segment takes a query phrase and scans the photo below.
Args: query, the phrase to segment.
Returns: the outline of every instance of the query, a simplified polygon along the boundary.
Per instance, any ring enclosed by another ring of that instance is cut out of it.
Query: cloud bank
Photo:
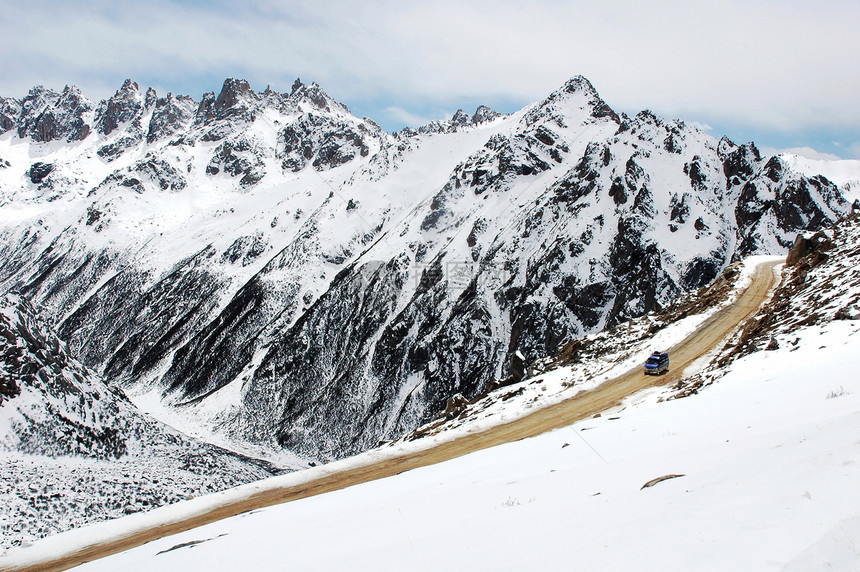
[[[17,2],[1,0],[0,47],[4,63],[0,94],[19,97],[37,83],[59,88],[68,83],[78,85],[91,97],[108,97],[127,76],[158,89],[200,96],[204,91],[217,90],[225,77],[245,77],[257,89],[288,90],[296,77],[319,83],[336,98],[395,122],[408,118],[437,116],[439,110],[486,103],[511,110],[541,98],[575,74],[586,75],[612,107],[634,112],[646,106],[661,114],[719,126],[741,126],[770,131],[839,130],[846,137],[860,132],[860,73],[860,51],[856,34],[860,4],[838,0],[810,3],[793,0],[731,1],[699,3],[654,0],[650,2],[511,1],[357,2],[339,1],[243,2],[156,0],[149,2]],[[860,138],[843,142],[847,149]]]

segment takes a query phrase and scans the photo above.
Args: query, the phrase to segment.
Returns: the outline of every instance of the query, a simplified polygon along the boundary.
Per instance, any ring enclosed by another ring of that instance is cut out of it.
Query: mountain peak
[[[84,117],[93,107],[91,102],[84,97],[76,86],[65,85],[62,94],[39,85],[31,89],[22,102],[21,114],[18,124],[18,136],[23,138],[29,135],[37,142],[47,142],[58,139],[64,138],[68,141],[83,140],[91,130]]]
[[[562,86],[562,90],[568,93],[580,92],[595,96],[599,96],[592,83],[588,79],[581,75],[576,75],[571,78]]]
[[[243,79],[227,78],[224,83],[221,91],[215,101],[214,108],[217,113],[234,106],[241,100],[244,95],[250,93],[252,96],[254,93],[251,89],[249,83]]]
[[[471,121],[471,117],[461,109],[458,109],[452,117],[451,123],[458,125],[468,125]]]
[[[484,105],[480,105],[476,110],[471,119],[471,122],[476,125],[482,123],[493,120],[501,115],[500,113]]]
[[[130,79],[125,79],[121,88],[117,91],[117,95],[122,92],[122,93],[129,92],[139,92],[140,89],[137,83]]]
[[[130,79],[126,79],[120,89],[109,99],[100,103],[97,110],[95,125],[98,132],[108,135],[121,124],[132,119],[142,108],[140,89],[138,84]]]
[[[308,102],[318,109],[326,111],[331,111],[332,107],[339,107],[348,111],[345,105],[334,100],[315,82],[308,84],[303,84],[299,78],[294,83],[291,91],[290,98],[296,101],[304,101]]]
[[[563,108],[578,107],[587,112],[594,118],[608,118],[616,123],[620,123],[621,119],[599,95],[594,87],[588,79],[581,75],[576,75],[570,79],[560,88],[554,92],[545,100],[532,109],[526,117],[529,123],[541,120],[548,113],[554,116],[565,115],[573,109],[563,112]]]
[[[16,126],[18,118],[21,112],[21,102],[12,98],[4,98],[0,95],[0,133],[4,133],[12,129]]]

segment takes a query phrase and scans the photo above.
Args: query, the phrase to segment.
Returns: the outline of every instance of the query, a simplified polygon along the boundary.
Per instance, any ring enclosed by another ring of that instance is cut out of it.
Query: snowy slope
[[[809,176],[813,176],[819,174],[824,176],[837,185],[842,191],[847,200],[852,202],[860,200],[860,160],[854,159],[831,160],[811,159],[800,155],[790,154],[781,154],[780,157],[794,170]]]
[[[764,569],[805,570],[818,569],[855,570],[860,563],[856,539],[860,531],[860,493],[856,486],[860,456],[855,437],[860,429],[860,381],[854,373],[860,365],[860,250],[860,223],[849,219],[825,234],[830,238],[785,270],[787,280],[770,303],[706,368],[711,382],[683,399],[678,387],[645,391],[602,415],[541,436],[493,448],[375,482],[245,514],[156,541],[130,551],[83,565],[81,570],[152,569],[180,570],[190,567],[436,569],[447,567],[513,570],[545,568],[680,570]],[[17,563],[77,542],[74,533],[4,557]],[[164,510],[116,524],[126,526],[164,517]],[[181,504],[170,510],[178,514],[192,509]],[[88,534],[110,534],[104,525]]]
[[[140,413],[123,395],[104,383],[102,379],[70,357],[66,345],[37,317],[34,309],[19,296],[7,295],[0,299],[0,498],[5,509],[0,517],[0,546],[5,548],[91,523],[160,506],[191,496],[212,492],[272,475],[274,467],[194,440]]]
[[[644,111],[632,117],[614,112],[585,78],[574,77],[548,97],[506,117],[480,107],[472,117],[459,111],[451,120],[391,135],[327,96],[319,86],[297,81],[290,93],[255,92],[242,80],[227,79],[219,95],[161,97],[128,80],[107,102],[91,103],[72,87],[60,93],[36,87],[21,100],[3,100],[4,132],[0,136],[0,290],[15,290],[39,306],[74,354],[159,417],[207,439],[278,458],[285,450],[315,460],[339,459],[403,434],[430,420],[456,392],[475,398],[508,372],[509,355],[518,350],[530,361],[552,354],[566,341],[622,323],[707,284],[740,255],[784,253],[799,231],[820,228],[851,208],[833,182],[797,172],[777,157],[762,157],[753,144],[738,145]]]
[[[695,398],[657,404],[652,400],[533,439],[514,443],[380,481],[237,517],[147,544],[132,551],[82,566],[80,570],[178,570],[209,567],[319,569],[436,570],[448,567],[503,570],[552,569],[721,570],[732,569],[851,570],[860,565],[856,542],[860,529],[860,495],[856,486],[860,456],[856,442],[860,388],[855,375],[860,338],[856,323],[833,326],[825,335],[810,330],[800,343],[828,345],[829,350],[810,354],[786,350],[743,358],[715,388]],[[669,474],[685,475],[641,490],[646,481]],[[826,359],[823,369],[813,362]]]

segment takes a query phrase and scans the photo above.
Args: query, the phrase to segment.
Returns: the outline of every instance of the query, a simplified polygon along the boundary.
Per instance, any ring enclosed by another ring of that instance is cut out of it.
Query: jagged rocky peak
[[[227,78],[223,84],[222,89],[214,103],[214,109],[216,113],[226,110],[235,106],[243,99],[246,94],[254,95],[249,83],[246,80],[240,79]]]
[[[777,182],[782,179],[785,166],[778,155],[774,155],[768,160],[763,169],[763,175],[772,181]]]
[[[471,123],[471,117],[461,109],[458,109],[456,113],[452,116],[451,123],[455,125],[467,125]]]
[[[194,118],[197,104],[191,97],[182,95],[176,96],[169,92],[164,98],[156,98],[155,90],[149,89],[146,95],[145,105],[147,109],[154,105],[147,133],[147,142],[152,143],[157,140],[169,137],[185,129]]]
[[[577,75],[570,78],[561,89],[566,92],[571,93],[578,92],[585,93],[591,96],[599,96],[592,83],[585,77],[581,75]]]
[[[332,98],[315,82],[308,84],[303,83],[297,78],[292,87],[290,99],[297,103],[304,101],[311,104],[320,111],[324,111],[328,112],[339,111],[343,113],[350,113],[346,105],[336,101]]]
[[[275,153],[281,160],[281,166],[284,171],[298,172],[310,165],[317,171],[327,170],[343,165],[360,157],[368,157],[374,149],[384,146],[385,135],[377,124],[367,119],[359,119],[351,115],[346,106],[332,99],[315,83],[307,85],[296,79],[288,96],[280,101],[283,110],[296,117],[279,132]]]
[[[56,101],[60,94],[52,90],[41,85],[39,85],[30,89],[28,93],[21,102],[21,108],[18,120],[17,132],[19,137],[23,138],[29,135],[34,125],[43,112],[51,105],[51,103]]]
[[[589,80],[579,74],[570,79],[559,89],[552,93],[549,97],[529,111],[525,117],[526,124],[531,124],[551,120],[563,127],[575,114],[573,109],[578,108],[584,111],[594,118],[608,118],[616,123],[621,123],[621,118],[599,95]]]
[[[502,114],[484,105],[480,105],[476,110],[471,119],[472,124],[478,125],[479,124],[490,121],[497,118]]]
[[[130,79],[126,79],[121,88],[108,100],[101,102],[96,112],[96,131],[108,135],[122,124],[133,120],[143,110],[143,101],[138,84]]]
[[[419,133],[425,134],[448,133],[456,132],[465,129],[490,121],[502,115],[483,104],[476,109],[475,113],[471,116],[461,109],[457,110],[450,120],[433,121],[426,125],[422,126],[417,129],[406,128],[400,132],[401,136],[409,137]]]
[[[717,151],[719,156],[723,163],[723,168],[727,181],[727,187],[739,186],[755,175],[762,158],[760,152],[752,142],[739,146],[734,143],[725,136],[718,142]]]
[[[151,87],[149,87],[146,92],[144,99],[144,106],[148,109],[155,105],[158,100],[157,91]]]
[[[221,91],[217,96],[212,92],[208,92],[203,96],[196,113],[196,123],[208,125],[216,121],[232,118],[248,121],[254,119],[250,104],[258,98],[246,80],[229,78],[224,81]],[[203,139],[220,139],[225,135],[219,132],[215,133],[211,132]]]
[[[46,142],[61,139],[71,142],[85,139],[92,129],[88,122],[89,114],[93,108],[92,103],[83,96],[76,86],[66,86],[61,95],[40,85],[30,90],[23,101],[21,117],[19,121],[18,132],[19,138],[29,136],[36,142]]]
[[[14,128],[17,124],[18,119],[21,113],[21,103],[19,100],[12,98],[5,98],[0,95],[0,133],[4,133]]]

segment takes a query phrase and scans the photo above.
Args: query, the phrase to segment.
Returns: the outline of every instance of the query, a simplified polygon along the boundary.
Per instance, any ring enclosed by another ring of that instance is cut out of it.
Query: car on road
[[[646,361],[644,365],[644,373],[647,375],[659,375],[668,371],[669,369],[669,356],[668,352],[654,352]]]

